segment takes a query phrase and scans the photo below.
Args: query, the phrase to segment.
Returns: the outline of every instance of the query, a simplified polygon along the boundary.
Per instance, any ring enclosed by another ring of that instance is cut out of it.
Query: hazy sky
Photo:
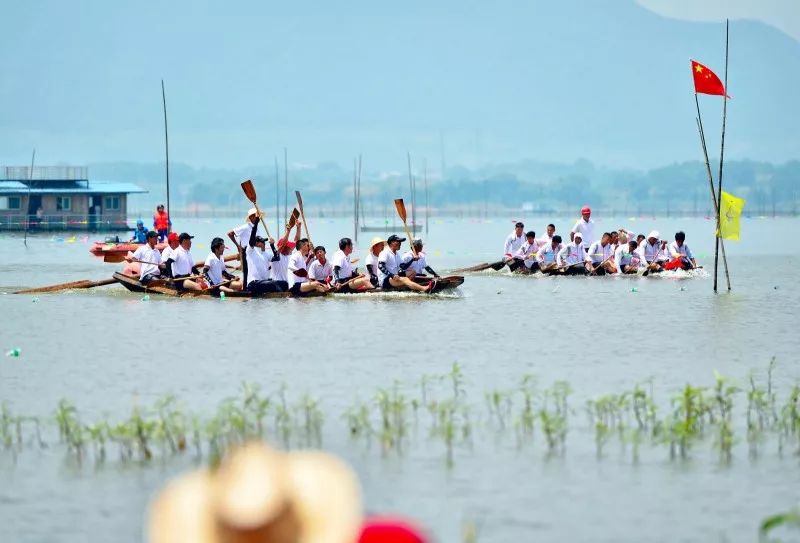
[[[687,20],[702,21],[723,21],[727,18],[732,19],[747,19],[758,20],[776,27],[800,41],[800,2],[796,0],[637,0],[638,3],[664,16]]]
[[[25,164],[35,146],[39,163],[119,161],[154,162],[164,160],[160,79],[166,79],[172,160],[199,166],[243,167],[268,163],[287,146],[293,162],[309,163],[333,160],[347,165],[360,152],[369,168],[404,170],[406,150],[437,169],[441,161],[469,166],[527,159],[569,162],[585,157],[601,165],[643,168],[699,157],[688,59],[696,58],[724,75],[724,3],[732,19],[729,135],[726,144],[731,157],[783,161],[799,157],[800,42],[758,20],[796,28],[798,14],[791,1],[721,2],[678,0],[494,0],[412,0],[387,4],[372,0],[283,2],[254,0],[220,3],[207,0],[140,1],[134,2],[35,0],[3,3],[0,39],[0,164]],[[709,134],[718,134],[720,99],[701,96]]]

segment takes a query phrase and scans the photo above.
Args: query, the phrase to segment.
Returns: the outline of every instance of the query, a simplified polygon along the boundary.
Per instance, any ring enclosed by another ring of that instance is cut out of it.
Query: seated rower
[[[222,238],[216,237],[211,240],[210,247],[211,251],[205,260],[202,272],[209,286],[223,285],[217,288],[225,292],[233,292],[238,290],[242,290],[242,282],[233,275],[227,272],[225,263],[222,256],[226,247]]]
[[[549,244],[542,247],[538,250],[536,257],[539,268],[542,272],[553,272],[558,266],[556,261],[558,255],[562,248],[562,239],[560,235],[554,235]]]
[[[405,238],[401,238],[396,235],[392,235],[388,238],[386,246],[381,252],[378,258],[378,269],[381,288],[385,290],[398,289],[406,289],[423,292],[430,292],[435,288],[436,280],[432,280],[427,286],[423,286],[413,281],[407,277],[405,271],[400,268],[401,258],[397,252]]]
[[[613,264],[614,250],[612,243],[612,233],[606,232],[602,234],[600,241],[595,242],[589,247],[588,256],[590,260],[587,264],[587,268],[589,272],[595,275],[604,275],[608,273],[612,274],[616,271]]]
[[[378,259],[380,254],[384,248],[385,244],[384,240],[378,237],[372,239],[369,251],[365,261],[365,267],[366,267],[370,282],[374,288],[378,288],[380,285],[379,278]]]
[[[573,241],[565,245],[558,253],[556,259],[558,266],[563,270],[566,275],[577,275],[586,274],[587,270],[586,264],[590,259],[586,253],[586,249],[583,243],[583,233],[580,229],[573,232]]]
[[[353,244],[350,238],[344,237],[339,242],[339,249],[333,256],[331,273],[333,280],[333,285],[336,290],[340,292],[368,290],[375,288],[370,277],[363,275],[357,274],[357,268],[353,268],[352,264],[351,255],[353,251]],[[367,258],[367,262],[370,262],[370,255],[375,259],[375,273],[377,274],[377,255],[373,255],[372,251]],[[379,240],[382,248],[382,240]],[[377,275],[375,281],[377,282]]]
[[[427,277],[425,271],[437,278],[441,277],[427,264],[426,258],[426,254],[423,250],[423,243],[420,238],[416,238],[412,242],[415,251],[408,250],[402,257],[400,266],[402,270],[406,270],[406,276],[412,279],[415,277]],[[416,252],[417,258],[414,258],[414,251]]]
[[[128,262],[140,261],[139,282],[145,285],[154,280],[162,279],[161,270],[164,267],[161,261],[161,253],[156,247],[158,235],[157,231],[148,231],[146,235],[146,243],[136,249],[132,256],[126,256],[125,259]]]
[[[257,235],[257,227],[251,229],[248,245],[245,251],[247,260],[248,275],[247,276],[247,290],[255,294],[282,292],[286,290],[277,282],[270,278],[270,271],[272,267],[272,261],[277,252],[274,248],[274,240],[271,238],[267,239]],[[266,244],[268,241],[272,249],[272,254],[266,254]],[[259,219],[257,216],[254,221],[254,226],[257,226]]]
[[[556,229],[555,225],[551,223],[547,225],[546,230],[546,235],[542,237],[537,240],[539,242],[539,246],[542,247],[551,243],[553,237],[556,233]]]
[[[507,265],[512,272],[518,269],[522,272],[527,273],[532,273],[540,269],[536,260],[536,255],[539,249],[543,244],[541,241],[536,239],[536,235],[534,231],[530,231],[526,233],[526,241],[514,255],[514,260]]]
[[[308,239],[302,238],[297,243],[296,249],[289,259],[288,265],[290,286],[289,290],[293,295],[297,296],[316,291],[316,292],[325,293],[331,288],[326,284],[315,281],[309,281],[308,272],[308,266],[315,257],[312,252],[312,247]]]
[[[311,281],[317,281],[329,285],[332,277],[332,268],[331,264],[326,257],[326,250],[324,246],[316,246],[314,249],[314,255],[315,259],[308,265],[308,279]]]
[[[179,246],[179,237],[177,232],[170,232],[167,237],[167,247],[164,248],[161,253],[161,260],[165,267],[165,275],[169,277],[174,277],[172,270],[172,264],[175,260],[175,255],[176,251]]]
[[[208,287],[203,282],[185,278],[194,275],[200,275],[199,270],[195,267],[193,258],[190,252],[193,236],[185,232],[178,235],[178,246],[175,250],[171,267],[172,276],[175,281],[174,285],[179,290],[183,289],[200,291]],[[174,235],[171,232],[169,236]]]
[[[136,228],[134,231],[133,236],[129,241],[134,243],[145,244],[147,241],[147,237],[148,230],[144,226],[142,219],[138,219],[136,223]]]
[[[260,218],[258,210],[254,207],[249,209],[245,224],[236,227],[227,233],[228,237],[234,244],[238,252],[243,274],[243,284],[249,284],[248,275],[249,271],[246,255],[246,251],[252,231],[256,230],[257,225]]]
[[[516,222],[514,230],[507,237],[504,244],[504,258],[507,262],[512,260],[515,252],[521,247],[525,240],[523,233],[524,229],[524,224],[521,222]]]
[[[671,260],[664,265],[664,269],[671,270],[678,269],[689,270],[697,268],[697,263],[691,251],[685,241],[685,233],[680,231],[675,234],[675,241],[668,245],[667,253]]]
[[[643,260],[641,256],[637,251],[638,243],[634,240],[630,240],[627,245],[622,245],[616,249],[614,257],[614,265],[616,269],[616,274],[636,274],[639,268],[643,266]]]
[[[271,261],[271,273],[270,277],[280,289],[281,293],[289,290],[289,273],[288,269],[289,259],[297,243],[301,237],[301,221],[297,220],[296,225],[295,242],[287,241],[292,229],[287,226],[284,235],[277,243],[277,249],[271,242],[270,246],[273,254]]]
[[[660,235],[658,231],[653,230],[649,234],[646,239],[641,251],[644,257],[647,267],[651,273],[663,271],[663,266],[669,259],[666,249],[667,243],[659,239]]]

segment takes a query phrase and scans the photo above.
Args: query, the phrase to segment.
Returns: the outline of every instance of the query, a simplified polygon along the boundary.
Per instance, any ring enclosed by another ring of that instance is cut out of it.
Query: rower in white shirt
[[[639,268],[644,266],[642,257],[637,251],[638,243],[634,240],[630,240],[627,245],[621,245],[616,249],[614,257],[614,263],[616,270],[616,274],[636,274]]]
[[[289,260],[294,248],[301,237],[301,221],[297,219],[296,224],[295,242],[289,241],[288,239],[292,229],[287,227],[283,236],[277,243],[277,249],[271,245],[273,252],[273,257],[270,262],[271,266],[271,274],[270,278],[280,287],[281,291],[289,291],[289,269],[288,271]]]
[[[585,205],[581,210],[582,217],[576,222],[571,231],[573,233],[581,232],[582,236],[582,239],[586,247],[587,246],[594,242],[597,238],[595,236],[595,225],[591,218],[591,208]]]
[[[339,240],[339,249],[334,255],[332,259],[332,274],[334,288],[339,292],[357,291],[374,289],[374,286],[369,276],[358,274],[357,268],[353,268],[352,264],[351,255],[353,251],[353,241],[346,237]],[[370,255],[375,261],[374,266],[375,274],[377,274],[377,255],[373,255],[371,251],[366,263],[370,264]],[[382,247],[383,240],[378,240]],[[377,284],[377,276],[375,281]]]
[[[370,243],[370,248],[367,256],[365,260],[365,264],[371,285],[376,288],[380,287],[379,276],[378,259],[386,244],[385,240],[375,236]]]
[[[167,238],[167,246],[161,251],[161,261],[164,265],[166,275],[170,277],[174,277],[174,273],[172,270],[172,264],[174,261],[176,252],[179,246],[179,237],[177,232],[170,232]]]
[[[250,236],[245,250],[248,266],[247,284],[246,289],[253,294],[259,294],[281,292],[286,291],[285,287],[270,278],[270,274],[273,261],[277,255],[273,239],[261,237],[256,234],[257,230],[254,227],[250,232]],[[268,253],[266,250],[267,242],[272,250]]]
[[[254,207],[249,210],[245,223],[229,231],[227,235],[237,248],[242,266],[243,278],[244,283],[248,283],[248,266],[246,256],[246,250],[251,236],[251,232],[255,230],[260,219],[259,211]]]
[[[437,278],[441,277],[427,264],[426,254],[423,250],[423,243],[420,238],[416,238],[411,242],[418,258],[414,259],[414,253],[410,250],[403,254],[400,267],[406,271],[406,276],[413,279],[415,277],[427,277],[426,272]]]
[[[129,262],[140,261],[139,281],[146,286],[150,282],[157,279],[161,279],[161,268],[163,267],[161,259],[161,252],[156,247],[158,236],[158,231],[147,231],[146,238],[146,243],[136,249],[132,256],[126,256],[125,260]]]
[[[331,264],[327,259],[326,248],[322,245],[314,247],[314,253],[315,259],[308,265],[308,280],[329,284],[332,277],[332,268]]]
[[[537,239],[540,247],[542,247],[551,243],[553,237],[556,233],[556,229],[555,225],[551,223],[547,225],[546,230],[546,234],[543,236]]]
[[[612,233],[607,232],[602,234],[601,239],[595,242],[589,247],[588,254],[590,261],[587,265],[587,268],[592,275],[604,275],[607,273],[614,273],[615,271],[613,260],[614,254],[614,248],[611,243]]]
[[[669,259],[667,252],[667,241],[660,241],[660,235],[658,231],[653,230],[648,235],[641,250],[648,268],[652,272],[658,272],[663,271],[663,266]]]
[[[216,237],[211,240],[210,246],[211,250],[204,263],[202,273],[210,286],[223,285],[217,288],[222,291],[231,292],[242,289],[242,282],[233,275],[227,272],[225,263],[222,257],[223,252],[226,248],[222,238]]]
[[[189,290],[202,290],[201,282],[190,279],[181,279],[193,275],[199,275],[199,270],[195,267],[193,258],[190,251],[192,244],[193,236],[185,232],[178,236],[179,245],[174,252],[174,259],[171,265],[172,276],[175,281],[175,286],[178,290],[182,289]],[[173,232],[168,235],[172,236]]]
[[[504,259],[509,262],[513,257],[514,253],[520,248],[525,241],[524,230],[524,224],[521,222],[516,222],[514,231],[511,232],[506,239],[504,245]]]
[[[546,244],[536,239],[536,235],[534,231],[530,231],[526,233],[526,240],[514,255],[514,260],[508,264],[509,268],[512,272],[518,270],[527,273],[532,273],[540,269],[536,260],[536,255],[540,247]]]
[[[587,272],[586,264],[590,259],[586,253],[586,249],[582,240],[582,232],[576,231],[571,242],[562,247],[557,255],[556,262],[566,275],[585,275]]]
[[[381,252],[378,258],[378,271],[379,283],[382,289],[386,290],[399,289],[406,289],[424,292],[430,292],[435,288],[436,282],[435,278],[426,286],[418,284],[405,276],[405,271],[401,270],[400,266],[401,262],[401,256],[397,253],[402,243],[406,239],[392,234],[388,239],[385,247]]]
[[[558,254],[562,248],[562,239],[560,235],[554,235],[551,240],[550,244],[543,247],[539,248],[536,258],[539,268],[543,272],[550,272],[556,269],[558,265],[556,261]]]
[[[314,281],[309,281],[308,274],[308,264],[315,258],[311,251],[312,247],[308,239],[302,238],[297,243],[296,249],[289,258],[288,266],[289,274],[289,292],[296,296],[300,296],[312,292],[326,293],[330,288],[327,284]]]
[[[670,261],[665,264],[664,268],[668,270],[680,269],[688,270],[697,268],[697,263],[690,249],[685,242],[685,233],[680,231],[675,234],[675,241],[669,244],[667,251]]]

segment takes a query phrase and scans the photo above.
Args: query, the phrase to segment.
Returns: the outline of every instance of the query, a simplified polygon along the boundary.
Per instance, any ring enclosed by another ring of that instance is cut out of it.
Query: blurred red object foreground
[[[416,527],[407,520],[390,517],[370,517],[364,523],[358,543],[426,543],[426,539],[422,534],[421,530]]]

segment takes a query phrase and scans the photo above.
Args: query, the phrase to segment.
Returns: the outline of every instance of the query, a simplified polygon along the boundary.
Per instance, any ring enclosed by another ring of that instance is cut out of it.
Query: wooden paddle
[[[300,192],[296,190],[295,192],[297,201],[298,203],[299,211],[302,221],[305,226],[306,236],[310,244],[313,248],[314,245],[311,239],[310,233],[308,228],[308,224],[304,214],[304,210],[302,198]]]
[[[643,277],[647,277],[649,274],[651,270],[650,266],[657,263],[657,259],[662,249],[660,244],[659,247],[653,257],[653,262],[649,264],[648,265],[646,269],[642,275]],[[645,261],[646,263],[646,258]]]
[[[242,181],[241,186],[246,196],[251,202],[255,208],[257,212],[260,219],[260,222],[263,226],[265,230],[267,238],[271,238],[264,216],[258,207],[256,200],[257,197],[255,188],[251,180],[247,180],[243,182]]]
[[[413,239],[407,225],[407,215],[404,200],[401,198],[394,200],[397,212],[401,219],[403,223],[405,232],[408,238],[412,253],[416,259],[417,255],[418,256],[413,243]]]
[[[477,272],[485,270],[490,267],[490,263],[483,263],[468,267],[456,269],[451,271],[451,273]]]
[[[41,293],[54,292],[71,289],[84,289],[113,284],[117,282],[117,280],[113,278],[96,281],[88,280],[88,279],[42,287],[21,290],[13,293],[16,294],[26,294]]]

